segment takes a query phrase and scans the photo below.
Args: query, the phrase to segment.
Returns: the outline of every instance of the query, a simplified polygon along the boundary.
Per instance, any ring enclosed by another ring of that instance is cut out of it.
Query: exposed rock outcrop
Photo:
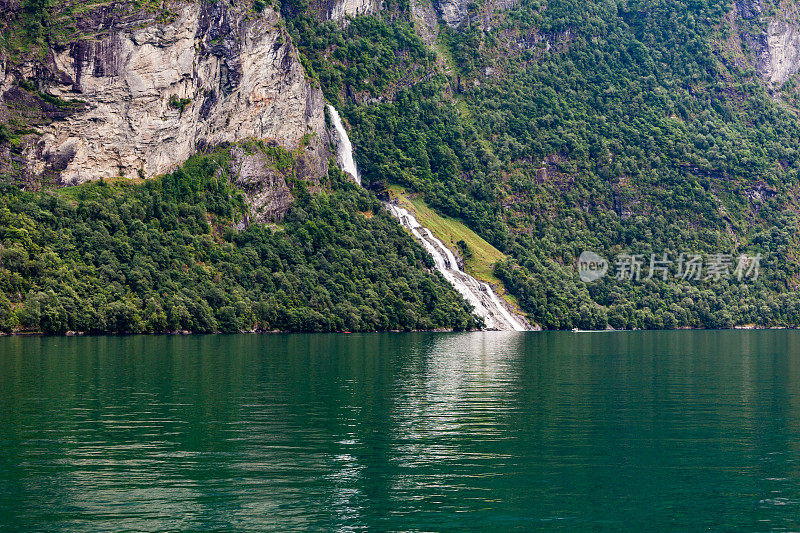
[[[310,0],[306,12],[313,14],[319,21],[333,20],[341,23],[346,24],[347,18],[362,15],[375,14],[379,12],[382,4],[382,0]]]
[[[379,4],[377,0],[334,0],[328,3],[328,13],[330,19],[339,21],[344,19],[348,16],[364,15],[374,13],[379,10]]]
[[[497,13],[512,8],[518,4],[520,0],[488,0],[479,4],[468,0],[433,0],[436,10],[442,21],[452,28],[456,28],[468,22],[480,25],[483,30],[489,30],[494,24],[493,20]],[[413,2],[424,2],[424,0],[412,0],[412,13],[417,8],[414,14],[417,19],[424,15],[422,10],[426,7],[422,4],[415,6]],[[469,12],[471,4],[473,11]]]
[[[290,153],[281,147],[276,140],[260,141],[247,141],[229,146],[228,152],[229,158],[227,171],[236,186],[244,192],[248,205],[251,219],[260,222],[280,222],[295,199],[288,184],[292,178],[301,179],[313,188],[320,186],[319,178],[327,173],[327,160],[319,156],[319,139],[315,136],[308,136],[301,141],[301,146]]]
[[[434,46],[437,40],[439,31],[439,25],[436,12],[431,1],[432,0],[411,0],[411,9],[416,31],[426,45],[430,46]]]
[[[469,0],[437,0],[436,4],[436,8],[443,21],[450,27],[457,27],[467,20],[469,14],[468,11]]]
[[[735,12],[743,19],[744,27],[750,27],[750,31],[742,31],[739,38],[746,46],[756,69],[764,80],[774,86],[780,86],[800,71],[800,19],[797,15],[795,6],[788,2],[781,2],[775,11],[770,13],[765,10],[762,0],[740,0],[735,3]],[[752,31],[758,22],[766,23],[766,30]],[[769,18],[765,21],[763,19],[768,14]]]
[[[280,221],[288,210],[293,200],[290,190],[283,175],[268,158],[266,154],[256,150],[252,151],[246,151],[240,146],[235,146],[231,151],[230,168],[231,172],[236,178],[236,185],[243,190],[248,198],[251,216],[261,222],[271,222]]]
[[[768,24],[766,39],[766,61],[760,63],[760,72],[764,79],[775,85],[781,85],[800,70],[800,25],[796,22],[790,22],[772,19]]]
[[[763,8],[761,4],[761,0],[739,0],[735,2],[735,9],[741,17],[748,20],[753,19],[761,15]]]
[[[24,65],[3,76],[2,99],[9,99],[22,78],[36,78],[46,93],[64,100],[78,98],[82,101],[68,114],[42,128],[40,137],[23,149],[24,171],[32,175],[56,174],[65,185],[109,176],[148,177],[169,171],[206,146],[252,138],[273,139],[286,149],[295,150],[306,133],[316,133],[308,149],[308,169],[325,171],[328,146],[324,120],[324,99],[321,91],[307,80],[303,67],[278,14],[268,8],[256,17],[245,4],[203,1],[175,4],[173,21],[166,23],[154,22],[138,14],[120,20],[113,9],[92,13],[90,20],[101,34],[98,38],[78,40],[64,47],[50,49],[46,75],[34,72],[38,65]]]

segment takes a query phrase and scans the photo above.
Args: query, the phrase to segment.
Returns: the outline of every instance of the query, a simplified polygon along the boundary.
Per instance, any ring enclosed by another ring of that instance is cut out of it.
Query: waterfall
[[[435,267],[452,286],[474,307],[474,313],[483,318],[487,329],[514,331],[526,331],[531,329],[526,321],[512,312],[509,305],[500,298],[489,284],[477,280],[460,269],[455,254],[433,235],[431,231],[421,225],[412,213],[400,206],[386,202],[386,208],[422,245],[434,260]],[[353,156],[352,147],[337,110],[328,104],[330,116],[338,137],[336,142],[338,159],[342,170],[350,174],[357,183],[362,184]]]
[[[361,181],[359,173],[353,157],[352,146],[346,131],[342,123],[339,113],[332,105],[328,104],[328,108],[330,117],[337,134],[337,138],[336,143],[340,167],[343,171],[347,173],[360,185]]]
[[[410,211],[400,206],[389,203],[385,205],[406,229],[407,228],[433,258],[436,268],[443,276],[474,308],[474,313],[483,318],[487,329],[500,330],[525,331],[531,329],[525,321],[510,311],[508,304],[502,301],[489,284],[475,279],[460,269],[455,254],[433,235],[431,231],[421,225]]]

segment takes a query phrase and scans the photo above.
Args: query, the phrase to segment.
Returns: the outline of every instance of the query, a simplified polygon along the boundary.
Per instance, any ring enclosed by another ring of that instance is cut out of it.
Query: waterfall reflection
[[[722,519],[734,530],[798,530],[800,511],[800,335],[795,331],[747,331],[739,332],[647,332],[518,334],[514,332],[153,337],[0,338],[0,530],[136,530],[421,531],[554,528],[581,530],[600,524],[609,529],[718,529]],[[710,508],[719,513],[703,519]]]
[[[520,348],[524,334],[512,332],[485,332],[470,334],[444,335],[429,338],[420,348],[421,353],[410,360],[403,370],[392,416],[394,440],[392,460],[404,475],[396,476],[392,492],[401,500],[403,494],[416,493],[423,488],[450,492],[465,484],[469,475],[463,474],[470,465],[490,459],[497,465],[511,457],[497,450],[497,444],[508,429],[508,413],[515,408],[513,399],[517,392],[519,358],[523,352]],[[470,439],[458,438],[469,433]]]

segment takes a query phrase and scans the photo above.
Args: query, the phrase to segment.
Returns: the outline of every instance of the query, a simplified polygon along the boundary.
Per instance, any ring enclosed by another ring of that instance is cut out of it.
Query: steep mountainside
[[[149,177],[175,169],[196,151],[223,150],[217,173],[245,192],[246,212],[225,220],[242,231],[250,221],[303,220],[288,225],[289,237],[305,242],[323,211],[307,208],[319,194],[345,194],[348,185],[330,177],[330,145],[324,101],[337,106],[349,130],[364,184],[379,196],[398,184],[441,213],[460,219],[507,257],[494,270],[533,321],[547,328],[654,328],[800,325],[800,241],[797,234],[800,191],[800,4],[789,0],[585,0],[485,0],[476,3],[453,0],[312,0],[146,3],[72,5],[65,0],[3,0],[4,21],[0,117],[4,172],[14,184],[36,189],[110,176]],[[589,284],[581,280],[574,265],[584,250],[608,258],[610,274]],[[27,305],[43,286],[22,270],[8,306]],[[735,268],[740,257],[760,257],[759,277],[737,275]],[[641,276],[626,276],[620,257],[641,260]],[[649,276],[651,258],[670,258],[665,271]],[[411,282],[404,302],[430,302]],[[686,276],[685,260],[697,256],[702,275]],[[307,250],[310,270],[321,268],[314,246]],[[468,325],[457,312],[435,323]],[[381,328],[361,315],[357,321],[364,329]],[[28,261],[41,261],[41,254],[30,249]],[[437,285],[437,298],[451,293]]]
[[[266,6],[257,14],[249,3],[173,2],[151,12],[124,4],[100,4],[78,11],[73,4],[57,2],[42,8],[43,36],[40,43],[31,38],[25,54],[20,38],[7,40],[0,89],[1,114],[16,142],[5,145],[4,169],[31,184],[48,178],[67,185],[116,176],[148,178],[174,169],[194,153],[207,147],[252,138],[276,140],[283,148],[294,150],[307,135],[308,177],[318,179],[327,171],[327,146],[322,92],[306,80],[306,75],[278,14]],[[25,32],[31,16],[27,3],[15,9],[7,2],[2,8],[14,12],[5,22],[7,32]]]
[[[297,158],[277,147],[254,142],[193,157],[174,173],[134,185],[127,180],[95,181],[49,193],[29,193],[7,186],[0,190],[0,259],[0,332],[23,329],[61,335],[69,331],[134,333],[274,331],[355,331],[476,328],[479,324],[462,298],[439,276],[431,273],[432,260],[385,211],[381,203],[332,167],[324,185],[328,192],[309,193],[303,180],[296,178]],[[231,151],[270,161],[292,186],[293,206],[281,225],[242,224],[246,211],[245,200],[234,186]]]
[[[393,220],[374,197],[348,181],[333,164],[325,105],[319,84],[308,77],[280,15],[262,2],[176,2],[152,5],[22,1],[2,3],[4,32],[0,57],[0,151],[7,185],[0,192],[0,330],[116,332],[283,330],[301,331],[467,329],[481,326],[466,303],[442,277],[432,273],[433,261]],[[358,13],[366,4],[334,2],[326,6],[324,19]]]
[[[465,17],[443,18],[442,3],[432,4],[442,24],[432,33],[424,4],[401,5],[381,18],[358,18],[345,28],[313,23],[312,8],[299,0],[281,4],[293,38],[331,101],[339,101],[350,124],[364,181],[378,191],[392,182],[422,193],[429,204],[466,222],[514,260],[497,267],[497,273],[536,322],[550,328],[732,327],[738,325],[795,325],[799,323],[797,214],[798,140],[796,61],[793,32],[797,32],[796,3],[653,0],[617,2],[524,1],[517,3],[484,2],[468,6]],[[643,262],[639,280],[613,274],[589,285],[578,278],[574,263],[585,249],[613,259],[633,255]],[[759,279],[740,279],[733,273],[741,256],[761,257]],[[666,251],[671,260],[666,278],[648,276],[651,254],[661,258]],[[697,254],[704,266],[699,279],[685,279],[682,260]],[[726,261],[720,276],[707,274],[716,256]],[[408,38],[409,20],[422,39]],[[361,40],[380,43],[368,49]]]

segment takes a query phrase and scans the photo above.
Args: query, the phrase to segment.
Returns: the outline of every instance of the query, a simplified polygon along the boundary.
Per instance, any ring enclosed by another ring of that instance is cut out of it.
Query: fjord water
[[[100,530],[233,530],[320,531],[379,530],[432,531],[564,529],[569,530],[783,530],[800,528],[800,333],[784,331],[716,332],[379,334],[373,335],[262,335],[162,337],[0,338],[0,529],[95,531]]]

